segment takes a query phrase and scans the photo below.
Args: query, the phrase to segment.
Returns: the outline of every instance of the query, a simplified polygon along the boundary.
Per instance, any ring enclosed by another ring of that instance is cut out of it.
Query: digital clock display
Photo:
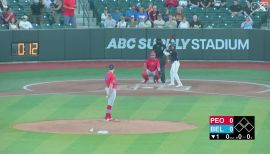
[[[12,43],[12,56],[38,56],[39,54],[39,43],[35,42],[27,42],[29,43],[24,42],[21,42],[17,43]]]

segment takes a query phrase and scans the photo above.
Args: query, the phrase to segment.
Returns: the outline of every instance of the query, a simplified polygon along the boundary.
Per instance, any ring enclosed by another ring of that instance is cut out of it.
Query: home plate
[[[101,130],[97,131],[97,134],[109,134],[109,131],[107,130]]]
[[[149,87],[147,86],[143,87],[143,86],[140,88],[149,89],[153,89],[155,87]]]

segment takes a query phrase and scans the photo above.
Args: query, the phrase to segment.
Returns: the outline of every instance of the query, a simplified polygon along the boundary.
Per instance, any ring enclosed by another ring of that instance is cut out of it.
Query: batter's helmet
[[[115,67],[115,65],[113,64],[111,64],[108,66],[109,70],[113,70]]]
[[[149,55],[150,55],[151,58],[155,58],[156,56],[156,55],[155,51],[151,51]]]

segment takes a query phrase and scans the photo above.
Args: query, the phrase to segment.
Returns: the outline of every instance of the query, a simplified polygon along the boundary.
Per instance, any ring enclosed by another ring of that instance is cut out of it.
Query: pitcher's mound
[[[22,130],[28,131],[43,132],[53,133],[76,134],[137,134],[154,133],[177,132],[197,128],[193,125],[179,122],[161,121],[139,120],[116,120],[108,122],[101,120],[59,120],[55,121],[44,121],[29,123],[25,123],[16,125],[15,128]]]

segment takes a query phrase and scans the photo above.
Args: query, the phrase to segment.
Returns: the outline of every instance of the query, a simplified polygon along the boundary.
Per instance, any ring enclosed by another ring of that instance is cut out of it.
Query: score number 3
[[[38,47],[39,47],[38,43],[29,43],[28,50],[28,54],[30,55],[34,55],[32,56],[38,55]],[[25,43],[18,43],[17,52],[19,56],[21,56],[25,55],[26,51],[25,50],[26,45],[25,47]]]

